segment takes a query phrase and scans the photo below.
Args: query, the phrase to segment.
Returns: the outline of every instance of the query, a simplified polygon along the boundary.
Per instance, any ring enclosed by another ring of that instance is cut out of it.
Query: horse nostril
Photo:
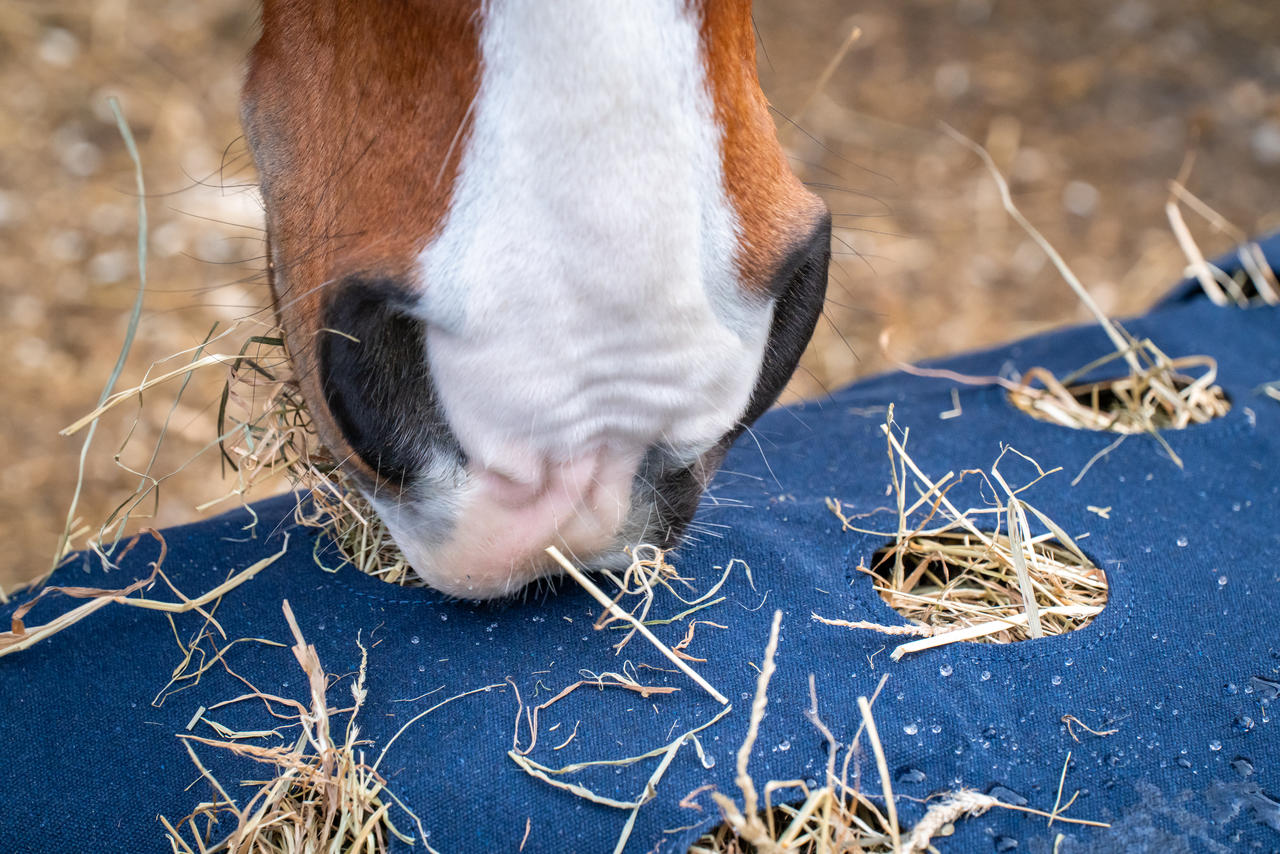
[[[432,452],[444,447],[457,456],[462,455],[439,410],[426,359],[423,323],[403,310],[408,300],[404,289],[391,280],[351,277],[338,285],[324,312],[324,327],[319,331],[316,345],[320,384],[326,407],[352,450],[383,480],[397,486],[406,485]]]

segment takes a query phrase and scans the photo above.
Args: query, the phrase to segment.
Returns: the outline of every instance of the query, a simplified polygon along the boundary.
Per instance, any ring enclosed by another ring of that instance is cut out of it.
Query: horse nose
[[[364,495],[373,502],[408,561],[426,582],[440,591],[467,598],[487,598],[511,593],[550,570],[544,551],[551,544],[585,560],[613,548],[632,508],[633,487],[645,448],[634,443],[591,440],[564,443],[553,450],[526,442],[521,430],[502,431],[498,442],[476,446],[472,432],[453,423],[436,387],[428,357],[429,326],[415,313],[409,289],[395,280],[353,276],[338,281],[328,298],[315,350],[317,371],[330,447],[338,458],[352,457]],[[518,393],[500,384],[492,389],[489,407],[501,407],[501,396]]]

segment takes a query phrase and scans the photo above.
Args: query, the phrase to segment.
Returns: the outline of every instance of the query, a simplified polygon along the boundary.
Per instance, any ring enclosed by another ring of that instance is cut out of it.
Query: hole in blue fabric
[[[1247,308],[1262,305],[1275,304],[1276,282],[1276,273],[1258,248],[1256,244],[1241,245],[1237,251],[1237,256],[1242,263],[1242,267],[1229,274],[1219,268],[1213,278],[1220,291],[1228,301],[1228,305],[1239,308]],[[1246,261],[1253,269],[1252,273],[1244,266]],[[1262,288],[1266,288],[1267,294],[1262,293]]]
[[[1100,614],[1108,601],[1108,584],[1105,573],[1081,552],[1045,534],[1022,545],[1022,561],[1017,560],[1010,539],[1002,533],[956,531],[913,535],[875,551],[870,568],[858,568],[872,577],[874,589],[887,604],[916,627],[920,636],[933,637],[964,628],[970,636],[962,639],[975,642],[1008,643],[1031,639],[1036,623],[1044,636],[1063,634],[1083,628]],[[1029,587],[1036,606],[1034,616],[1028,612],[1024,590]]]
[[[1132,434],[1161,430],[1178,430],[1225,416],[1232,404],[1230,397],[1220,386],[1214,384],[1216,365],[1209,357],[1188,357],[1169,362],[1162,368],[1152,367],[1140,374],[1076,383],[1069,377],[1061,381],[1044,368],[1032,368],[1023,377],[1021,387],[1008,392],[1007,398],[1016,409],[1036,419],[1072,428]],[[1206,372],[1199,377],[1190,377],[1177,371],[1185,367],[1201,367]]]
[[[800,852],[835,851],[886,851],[890,850],[889,822],[884,813],[862,795],[847,797],[842,807],[832,791],[842,782],[836,779],[830,787],[818,788],[813,780],[807,801],[780,804],[758,813],[762,827],[738,834],[726,821],[696,840],[688,854],[756,854],[767,844],[766,850],[778,850],[777,841],[785,838],[791,842],[784,850]],[[758,835],[762,845],[754,845],[744,837]]]

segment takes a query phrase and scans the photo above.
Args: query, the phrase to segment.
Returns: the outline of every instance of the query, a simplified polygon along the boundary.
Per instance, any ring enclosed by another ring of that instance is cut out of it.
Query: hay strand
[[[1144,433],[1153,437],[1176,465],[1181,469],[1183,462],[1159,433],[1161,429],[1182,429],[1192,424],[1205,423],[1226,413],[1230,405],[1223,390],[1215,384],[1216,362],[1205,355],[1170,359],[1150,339],[1136,340],[1118,323],[1109,318],[1055,248],[1021,212],[1013,201],[1008,183],[985,148],[943,122],[942,131],[980,158],[997,186],[1004,210],[1045,254],[1112,343],[1113,352],[1060,380],[1044,368],[1030,368],[1009,396],[1013,405],[1034,417],[1076,429],[1111,430],[1126,433]],[[1128,375],[1113,380],[1079,383],[1075,380],[1112,361],[1121,359],[1128,365]],[[1196,248],[1192,266],[1212,300],[1225,305],[1226,296],[1209,275],[1202,256]],[[1194,245],[1174,206],[1170,221],[1188,253]],[[1185,373],[1189,367],[1204,370],[1197,378]]]
[[[161,554],[152,564],[152,573],[123,588],[111,589],[76,587],[48,587],[14,611],[11,631],[0,633],[0,657],[27,649],[40,641],[72,626],[104,607],[113,603],[130,607],[161,611],[171,614],[199,611],[249,580],[283,556],[288,548],[288,533],[284,537],[284,542],[280,551],[256,562],[205,593],[193,599],[187,598],[170,583],[161,569],[166,550],[163,539],[157,532],[148,530],[161,544]],[[24,616],[47,595],[60,594],[89,601],[45,623],[34,627],[26,627]],[[132,594],[150,587],[158,579],[163,580],[178,596],[180,601],[172,602],[135,598]]]
[[[107,101],[134,168],[135,187],[137,194],[137,239],[138,285],[119,354],[100,395],[99,408],[109,399],[125,365],[139,326],[147,285],[147,251],[148,227],[145,184],[140,156],[129,125],[115,96],[109,96]],[[93,419],[82,443],[78,461],[76,483],[66,517],[52,561],[45,573],[32,584],[51,574],[69,551],[79,502],[83,487],[87,457],[96,432],[98,421]]]
[[[681,671],[721,704],[728,705],[728,699],[695,671],[691,666],[656,637],[650,629],[634,616],[621,608],[586,575],[571,562],[553,545],[545,550],[558,564],[604,608],[609,611],[618,619],[628,623]]]

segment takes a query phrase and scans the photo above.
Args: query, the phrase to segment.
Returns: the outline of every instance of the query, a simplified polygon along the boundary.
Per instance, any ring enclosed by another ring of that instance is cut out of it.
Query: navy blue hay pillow
[[[813,673],[822,720],[846,743],[862,721],[856,702],[888,677],[873,707],[904,829],[922,817],[930,795],[967,787],[1045,812],[1076,794],[1066,816],[1110,824],[1102,829],[1000,808],[956,821],[954,834],[932,842],[942,852],[1280,852],[1280,404],[1258,388],[1280,378],[1280,309],[1217,307],[1184,283],[1149,314],[1125,325],[1169,354],[1213,356],[1233,408],[1213,422],[1164,435],[1186,466],[1179,470],[1151,437],[1134,436],[1098,461],[1075,488],[1069,480],[1115,437],[1043,423],[1013,409],[1000,388],[961,386],[959,418],[938,418],[954,406],[951,381],[892,374],[863,381],[818,402],[772,411],[732,450],[697,519],[705,532],[671,559],[704,590],[735,560],[714,606],[652,630],[671,647],[682,641],[690,619],[704,620],[689,648],[697,669],[733,705],[729,713],[637,636],[615,656],[623,630],[592,628],[601,607],[572,581],[509,603],[476,605],[385,584],[349,568],[326,573],[313,558],[331,545],[292,523],[292,496],[263,503],[203,523],[167,530],[164,573],[192,597],[286,546],[284,556],[223,597],[214,615],[226,634],[204,637],[200,656],[224,655],[198,679],[167,685],[204,618],[109,605],[65,631],[0,661],[0,852],[168,852],[160,814],[175,823],[213,795],[178,738],[197,714],[236,730],[279,730],[253,743],[289,747],[299,733],[256,701],[214,708],[249,688],[306,702],[308,690],[280,604],[288,598],[303,633],[331,675],[330,705],[348,707],[362,642],[368,650],[367,697],[357,719],[370,763],[412,717],[457,694],[493,686],[448,702],[403,729],[378,765],[392,792],[418,815],[436,851],[612,852],[632,811],[589,801],[534,777],[509,758],[514,736],[527,749],[531,730],[517,709],[542,704],[576,681],[609,673],[675,692],[642,694],[626,688],[580,688],[543,711],[531,760],[554,767],[656,752],[683,733],[705,726],[673,755],[653,799],[638,809],[626,851],[681,852],[722,819],[704,788],[709,784],[742,802],[733,777],[774,609],[783,611],[776,672],[750,766],[754,780],[823,780],[825,738],[805,717]],[[1024,494],[1078,540],[1111,583],[1108,605],[1090,625],[1066,635],[1003,645],[959,643],[890,660],[900,638],[820,624],[812,616],[901,624],[860,571],[885,540],[842,530],[826,498],[862,513],[886,504],[884,408],[893,403],[897,423],[912,428],[911,455],[926,473],[988,467],[1005,444],[1062,471]],[[1039,365],[1063,374],[1112,349],[1097,326],[1064,330],[938,364],[974,376]],[[639,799],[663,754],[627,765],[592,765],[558,778],[622,803]],[[115,572],[85,558],[58,570],[52,584],[119,588],[148,574],[159,544],[145,538]],[[235,798],[252,796],[236,783],[271,770],[198,743],[196,753]],[[82,602],[50,596],[25,618],[34,626]],[[881,782],[869,750],[858,759],[862,791],[878,796]],[[650,617],[673,617],[685,606],[660,597]],[[1264,242],[1273,266],[1280,266],[1280,237]],[[203,718],[189,734],[218,738]],[[414,824],[394,807],[391,820],[408,832]],[[29,593],[0,610],[3,626]],[[1101,733],[1097,736],[1062,721],[1068,715]],[[160,583],[147,598],[174,598]]]

